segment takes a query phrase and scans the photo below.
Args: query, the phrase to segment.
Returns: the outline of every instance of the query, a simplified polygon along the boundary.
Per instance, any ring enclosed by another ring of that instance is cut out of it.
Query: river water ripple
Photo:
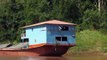
[[[107,60],[107,56],[78,56],[74,57],[70,56],[68,57],[62,56],[64,57],[0,57],[0,60]]]

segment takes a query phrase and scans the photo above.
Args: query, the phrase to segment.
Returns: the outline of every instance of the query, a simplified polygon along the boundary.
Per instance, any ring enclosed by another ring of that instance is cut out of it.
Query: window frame
[[[25,38],[20,41],[22,42],[29,42],[29,38]]]
[[[58,26],[59,30],[62,31],[69,31],[69,26],[62,26]],[[63,28],[65,27],[65,29]]]
[[[67,37],[63,36],[62,37],[62,41],[67,41],[68,40]]]
[[[60,36],[56,36],[55,39],[57,41],[61,41],[62,40]],[[58,39],[57,40],[57,38],[58,38]]]
[[[68,37],[66,36],[56,36],[55,38],[56,41],[68,41]],[[56,39],[56,38],[60,38],[60,40]],[[64,39],[65,37],[65,40]]]

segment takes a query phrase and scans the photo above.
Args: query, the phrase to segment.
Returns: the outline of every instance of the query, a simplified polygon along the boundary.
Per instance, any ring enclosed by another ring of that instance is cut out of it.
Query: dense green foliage
[[[98,52],[101,53],[105,53],[106,52],[107,54],[107,34],[104,34],[99,31],[93,30],[83,30],[85,31],[78,32],[76,36],[77,36],[76,41],[77,46],[73,47],[69,50],[68,55],[73,55],[71,54],[78,55],[82,53],[87,53],[85,54],[89,53],[93,53],[93,54],[97,52],[98,54]]]
[[[107,1],[105,0],[104,0],[105,4],[101,7],[105,7],[100,11],[97,9],[99,9],[98,6],[98,0],[0,0],[0,41],[10,42],[17,41],[19,38],[20,40],[20,32],[21,34],[20,29],[21,31],[20,27],[31,24],[40,22],[49,20],[54,19],[62,20],[75,23],[78,24],[78,29],[76,30],[81,31],[86,29],[95,30],[100,30],[104,32],[102,33],[105,33],[107,28],[107,8],[106,4],[107,6]]]
[[[73,47],[76,48],[74,51],[79,51],[77,52],[86,51],[102,51],[107,52],[107,47],[105,46],[107,46],[106,42],[107,43],[106,39],[107,41],[107,34],[105,34],[105,35],[98,31],[93,30],[95,31],[91,30],[93,31],[87,30],[83,30],[85,31],[82,31],[78,33],[77,34],[77,47]],[[105,48],[106,48],[106,49],[105,50]]]

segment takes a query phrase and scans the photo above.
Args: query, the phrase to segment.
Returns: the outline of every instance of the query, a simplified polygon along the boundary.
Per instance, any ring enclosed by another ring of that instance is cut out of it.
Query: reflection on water
[[[19,60],[66,60],[66,58],[62,57],[23,57]]]
[[[0,57],[0,60],[107,60],[107,57],[105,56],[82,56],[74,57],[68,56],[70,57]]]

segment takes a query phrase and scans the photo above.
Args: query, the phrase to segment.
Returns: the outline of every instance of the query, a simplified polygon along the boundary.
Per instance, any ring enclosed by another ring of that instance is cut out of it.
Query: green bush
[[[107,52],[107,40],[106,42],[107,38],[107,35],[103,34],[99,31],[93,30],[86,30],[78,32],[77,31],[76,38],[76,44],[77,46],[71,48],[71,51],[74,52],[85,52],[83,51],[88,52],[94,52],[92,51],[101,52]]]

